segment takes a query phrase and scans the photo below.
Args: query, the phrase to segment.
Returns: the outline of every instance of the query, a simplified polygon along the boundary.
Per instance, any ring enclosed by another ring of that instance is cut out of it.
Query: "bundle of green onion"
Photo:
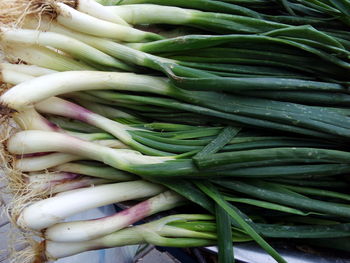
[[[25,232],[32,231],[40,241],[19,252],[17,262],[45,262],[90,250],[144,243],[164,246],[187,247],[219,245],[219,263],[234,262],[232,243],[254,241],[278,262],[286,262],[270,244],[274,239],[322,246],[349,251],[350,231],[349,181],[346,176],[350,171],[350,155],[347,144],[350,140],[350,109],[346,107],[349,101],[350,37],[349,32],[350,4],[346,1],[287,1],[141,0],[59,0],[55,1],[31,0],[1,0],[0,5],[0,43],[7,60],[0,64],[3,91],[0,100],[2,142],[1,156],[14,198],[10,213],[17,225]],[[125,201],[133,201],[129,208],[108,217],[85,221],[63,222],[66,218],[89,209]],[[173,215],[149,222],[150,216],[170,209]],[[194,205],[200,214],[193,214]],[[143,219],[147,222],[132,226]]]

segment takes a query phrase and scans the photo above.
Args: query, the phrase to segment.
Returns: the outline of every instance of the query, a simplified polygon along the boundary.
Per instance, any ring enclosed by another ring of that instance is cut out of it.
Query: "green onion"
[[[59,34],[51,32],[42,32],[34,30],[0,28],[1,33],[0,37],[1,41],[9,42],[14,43],[12,42],[32,45],[37,44],[41,46],[50,46],[57,49],[61,50],[73,56],[78,59],[91,63],[98,64],[109,67],[130,71],[132,71],[132,68],[118,60],[88,45],[73,38]]]
[[[15,165],[16,169],[18,169],[24,172],[33,172],[40,171],[70,162],[87,159],[86,158],[76,155],[72,154],[58,153],[51,153],[40,156],[22,158],[16,161]]]
[[[254,18],[235,15],[205,12],[194,10],[175,7],[146,4],[139,5],[137,4],[131,4],[133,5],[128,5],[109,7],[110,10],[122,18],[127,22],[134,25],[141,24],[168,24],[192,26],[197,28],[218,33],[230,33],[234,32],[239,33],[260,33],[287,27],[287,25],[280,24]],[[159,15],[153,16],[155,11]]]
[[[159,176],[168,175],[179,176],[191,174],[197,170],[189,159],[181,159],[177,160],[173,157],[167,157],[149,156],[141,155],[139,152],[127,149],[113,149],[67,135],[61,133],[31,130],[19,132],[8,141],[8,150],[13,154],[27,154],[41,152],[51,152],[55,151],[67,153],[102,162],[115,168],[146,176]],[[16,168],[18,164],[23,167],[23,163],[20,162],[26,159],[16,161]]]
[[[72,8],[67,5],[58,2],[53,5],[53,9],[60,10],[56,18],[57,22],[67,27],[77,31],[100,37],[104,37],[109,38],[116,40],[131,42],[139,42],[157,40],[163,38],[158,35],[153,33],[145,32],[132,28],[128,26],[117,24],[103,20],[97,18],[84,13],[82,13]]]
[[[171,209],[182,204],[185,200],[178,195],[170,191],[168,191],[157,195],[149,199],[120,212],[108,217],[91,220],[59,223],[50,227],[45,230],[45,239],[58,242],[74,242],[90,240],[106,235],[126,227],[144,218],[159,212]]]
[[[18,224],[32,229],[39,230],[49,227],[72,215],[92,208],[123,201],[151,196],[158,194],[164,190],[161,186],[153,184],[141,180],[139,181],[125,182],[98,186],[90,188],[85,188],[68,191],[37,202],[30,205],[24,209],[18,220]]]
[[[199,220],[205,224],[208,220],[214,219],[208,215],[197,215],[185,214],[183,215],[176,215],[165,217],[155,221],[148,223],[126,228],[100,238],[83,242],[58,242],[46,241],[43,245],[45,249],[40,251],[35,251],[37,256],[46,256],[47,258],[56,259],[80,253],[84,251],[93,250],[97,248],[106,248],[129,245],[147,243],[162,246],[187,247],[195,247],[212,245],[215,241],[216,237],[215,234],[197,231],[179,227],[174,227],[167,224],[177,221],[187,223],[195,220]]]
[[[128,25],[123,19],[116,15],[111,12],[111,10],[103,6],[97,2],[93,0],[78,0],[80,1],[75,1],[76,9],[81,12],[85,13],[97,18],[111,22],[118,24],[125,25],[123,26],[128,26]]]
[[[51,98],[37,104],[35,108],[41,112],[47,114],[52,114],[59,115],[70,118],[78,120],[93,125],[106,131],[113,135],[124,143],[131,146],[135,149],[147,154],[156,155],[172,155],[169,153],[155,150],[149,147],[143,145],[133,140],[129,132],[133,130],[137,130],[137,128],[133,128],[108,119],[102,116],[89,111],[82,107],[73,103],[64,100],[56,97],[51,97]]]

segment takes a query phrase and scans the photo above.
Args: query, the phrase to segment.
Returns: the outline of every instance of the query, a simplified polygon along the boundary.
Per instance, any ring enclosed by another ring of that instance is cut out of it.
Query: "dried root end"
[[[75,8],[78,6],[77,0],[1,0],[0,5],[0,26],[15,27],[20,27],[25,19],[28,15],[32,15],[36,16],[40,19],[43,15],[48,15],[51,17],[55,17],[57,14],[55,3],[63,3],[72,7]]]
[[[5,187],[0,190],[5,194],[12,196],[11,201],[6,205],[6,210],[12,223],[19,226],[25,230],[29,230],[23,225],[18,225],[18,219],[24,208],[32,203],[47,197],[48,194],[38,189],[37,191],[33,190],[26,182],[26,174],[16,168],[17,157],[7,151],[6,145],[7,139],[20,130],[13,119],[7,115],[2,115],[0,121],[0,172],[5,176],[1,176],[0,179]]]
[[[12,252],[9,259],[10,259],[10,263],[40,263],[49,262],[49,260],[46,256],[45,254],[45,250],[46,246],[45,241],[38,242],[29,237],[23,236],[22,239],[23,243],[22,245],[22,249],[18,249]]]

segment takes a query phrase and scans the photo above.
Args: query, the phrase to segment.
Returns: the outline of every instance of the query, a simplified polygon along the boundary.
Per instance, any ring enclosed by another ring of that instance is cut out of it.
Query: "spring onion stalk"
[[[95,142],[97,144],[108,147],[112,148],[121,149],[126,149],[130,148],[119,140],[111,139],[110,135],[103,133],[89,133],[89,134],[77,132],[72,132],[61,129],[38,114],[32,109],[25,110],[27,111],[14,114],[13,118],[17,123],[23,130],[39,130],[60,132],[65,133],[83,140]]]
[[[128,149],[129,147],[120,141],[114,139],[111,135],[104,133],[85,133],[68,131],[60,128],[53,123],[49,121],[45,118],[35,111],[36,110],[32,108],[25,111],[13,114],[13,118],[22,130],[31,130],[52,131],[64,133],[87,141],[93,141],[98,144],[113,148],[120,149]]]
[[[25,177],[25,181],[28,186],[28,190],[32,190],[36,191],[47,192],[48,195],[55,194],[81,188],[116,182],[112,180],[108,180],[100,178],[94,178],[78,174],[66,173],[52,173],[50,174],[40,174],[32,175]]]
[[[57,71],[78,70],[92,70],[93,68],[82,62],[78,61],[47,48],[34,45],[18,45],[8,44],[4,49],[7,57],[11,60],[16,61],[20,60],[30,64],[46,68]]]
[[[110,38],[110,39],[128,42],[137,42],[152,41],[162,39],[162,37],[156,34],[135,29],[128,26],[118,24],[99,19],[95,17],[89,15],[78,11],[73,8],[68,6],[63,3],[56,2],[52,7],[57,14],[56,18],[57,22],[66,27],[74,30],[80,32],[104,38]]]
[[[97,127],[108,132],[113,135],[124,143],[146,154],[157,155],[170,155],[170,153],[158,151],[151,148],[143,145],[135,141],[130,134],[129,131],[136,130],[140,130],[137,128],[133,128],[129,126],[121,124],[117,122],[104,117],[88,110],[78,105],[68,101],[56,97],[52,97],[35,105],[35,107],[39,112],[47,114],[53,114],[63,116],[69,118],[75,119],[89,124]]]
[[[104,89],[108,88],[124,90],[147,92],[152,91],[156,93],[164,94],[171,88],[164,79],[145,75],[138,75],[131,73],[103,72],[95,71],[68,71],[42,76],[20,84],[10,90],[2,96],[2,103],[14,109],[19,110],[25,108],[30,105],[51,97],[57,95],[75,91],[86,90]],[[11,103],[11,97],[17,97],[17,102],[15,103]],[[47,88],[47,80],[51,85]],[[21,96],[24,101],[18,101]]]
[[[70,162],[82,160],[86,159],[84,157],[72,154],[58,153],[50,153],[45,155],[32,157],[27,157],[19,159],[17,159],[14,165],[15,168],[21,171],[26,172],[35,172],[51,168],[60,165]]]
[[[33,79],[33,76],[23,73],[9,69],[2,68],[1,70],[0,81],[11,85],[16,85],[20,83],[24,82],[28,80]]]
[[[35,110],[35,109],[31,108],[25,111],[13,114],[13,118],[20,127],[24,130],[34,130],[53,131],[57,132],[66,133],[72,136],[85,140],[89,141],[93,141],[98,144],[112,148],[123,149],[130,148],[120,141],[114,139],[111,135],[103,133],[88,133],[72,132],[64,130],[54,124],[42,116]]]
[[[48,69],[48,68],[39,67],[34,65],[19,64],[5,63],[1,63],[0,66],[0,70],[9,70],[14,71],[18,73],[21,73],[33,76],[35,77],[50,74],[55,73],[56,71]]]
[[[91,63],[124,70],[129,71],[133,71],[133,69],[124,63],[86,44],[71,37],[66,36],[59,34],[51,32],[43,32],[34,30],[2,28],[0,28],[0,41],[4,41],[7,43],[18,43],[22,44],[31,45],[49,46],[62,51],[73,56],[74,58]]]
[[[126,227],[146,217],[159,212],[171,209],[182,204],[185,200],[185,199],[171,191],[167,191],[131,207],[123,211],[110,216],[93,220],[66,222],[53,225],[45,230],[45,239],[58,242],[74,242],[85,241],[95,239],[106,235]]]
[[[18,224],[35,230],[41,230],[53,225],[70,216],[83,211],[93,208],[123,201],[130,200],[152,196],[161,193],[164,189],[163,187],[144,181],[138,180],[140,181],[135,181],[111,184],[68,191],[61,193],[49,198],[34,203],[25,208],[18,219]]]
[[[289,26],[277,23],[259,19],[237,15],[233,15],[207,12],[170,6],[165,6],[150,4],[132,4],[134,5],[112,6],[109,7],[113,12],[122,18],[127,22],[134,25],[143,24],[164,24],[183,25],[190,26],[218,33],[262,33],[277,29],[288,27]],[[156,11],[157,16],[153,15]]]
[[[111,3],[107,5],[118,5],[150,4],[154,4],[161,5],[182,7],[187,8],[191,8],[195,9],[221,13],[227,13],[258,18],[260,18],[259,13],[253,11],[247,8],[233,4],[230,4],[219,1],[205,0],[184,1],[182,0],[150,0],[123,0],[121,1],[113,1],[116,3]],[[104,5],[106,4],[101,1],[97,1]]]
[[[82,174],[94,177],[107,179],[112,180],[125,181],[129,181],[137,178],[133,175],[108,166],[97,165],[91,165],[80,163],[64,163],[66,164],[59,165],[54,167],[49,170],[55,172],[63,172],[77,174]]]
[[[53,132],[35,131],[24,131],[16,134],[8,141],[8,150],[13,154],[27,154],[39,152],[44,152],[61,151],[66,153],[75,154],[90,159],[99,161],[121,170],[128,171],[143,176],[168,177],[199,177],[200,175],[190,159],[177,159],[174,157],[158,157],[144,156],[134,151],[121,149],[114,149],[108,148],[89,142],[63,134]],[[216,168],[203,173],[202,176],[206,177],[216,175],[225,176],[225,169],[234,169],[252,166],[291,164],[304,162],[309,163],[331,163],[348,164],[349,154],[343,151],[312,148],[287,147],[285,148],[274,148],[240,151],[214,154],[206,158],[196,159],[197,163],[201,162],[200,167],[213,167],[213,161]],[[226,157],[224,161],[218,161],[217,157],[222,155]],[[280,157],[276,159],[276,153]],[[20,162],[23,160],[19,160],[15,162]]]
[[[35,172],[43,170],[48,169],[71,162],[85,160],[89,160],[89,158],[73,154],[60,153],[54,152],[55,153],[48,152],[46,153],[40,153],[39,156],[26,156],[23,158],[18,158],[13,164],[15,168],[23,172]],[[113,144],[103,144],[99,146],[111,148],[111,146],[116,146]],[[97,146],[99,141],[94,142]]]
[[[128,26],[128,23],[127,23],[121,18],[117,15],[113,13],[110,9],[104,6],[93,0],[78,0],[80,1],[75,1],[75,6],[76,10],[94,17],[111,22],[118,24],[125,25],[123,26]]]
[[[53,260],[64,257],[66,257],[86,251],[91,250],[121,246],[147,243],[161,246],[190,247],[207,246],[215,243],[216,235],[210,232],[205,232],[193,230],[189,230],[181,227],[173,227],[169,225],[169,222],[175,222],[177,221],[185,223],[195,220],[199,220],[199,225],[202,224],[205,228],[205,223],[212,220],[212,217],[208,215],[177,214],[159,219],[152,222],[131,227],[120,230],[113,233],[97,239],[81,242],[61,242],[45,241],[36,249],[39,249],[33,253],[38,257]]]
[[[337,23],[332,24],[333,20],[338,19],[342,20],[344,17],[340,15],[340,12],[333,8],[318,1],[318,3],[321,3],[322,7],[317,5],[318,10],[311,7],[317,1],[299,1],[296,4],[295,1],[277,1],[273,2],[269,1],[232,1],[228,0],[224,1],[196,0],[190,2],[181,0],[170,1],[154,0],[98,0],[97,2],[107,6],[112,5],[148,4],[154,4],[174,6],[190,8],[221,13],[226,13],[242,15],[266,19],[264,20],[276,21],[291,24],[310,24],[314,23],[317,25],[328,26],[332,27],[341,25]],[[264,9],[269,9],[268,13],[275,15],[269,15],[259,14],[258,12],[264,12]],[[281,6],[285,7],[286,10],[281,10]],[[327,16],[328,12],[334,16]],[[327,7],[326,11],[322,8]]]
[[[189,159],[175,159],[175,157],[168,157],[148,156],[142,155],[138,152],[126,149],[113,149],[99,145],[95,143],[89,142],[64,134],[54,132],[36,131],[31,131],[23,131],[16,134],[9,139],[7,145],[9,152],[13,154],[27,154],[41,152],[60,152],[78,155],[85,158],[102,162],[115,168],[145,176],[161,176],[165,175],[170,176],[179,176],[191,174],[197,170]],[[16,163],[22,161],[17,159]]]

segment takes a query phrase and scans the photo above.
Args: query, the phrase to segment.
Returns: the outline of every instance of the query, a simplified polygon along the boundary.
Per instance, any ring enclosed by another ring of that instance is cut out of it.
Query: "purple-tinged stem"
[[[146,217],[159,212],[171,209],[184,203],[186,199],[171,191],[167,191],[158,195],[122,211],[111,216],[106,217],[93,220],[77,221],[57,224],[49,228],[45,232],[46,239],[59,242],[74,242],[91,240],[111,233],[126,227]]]

